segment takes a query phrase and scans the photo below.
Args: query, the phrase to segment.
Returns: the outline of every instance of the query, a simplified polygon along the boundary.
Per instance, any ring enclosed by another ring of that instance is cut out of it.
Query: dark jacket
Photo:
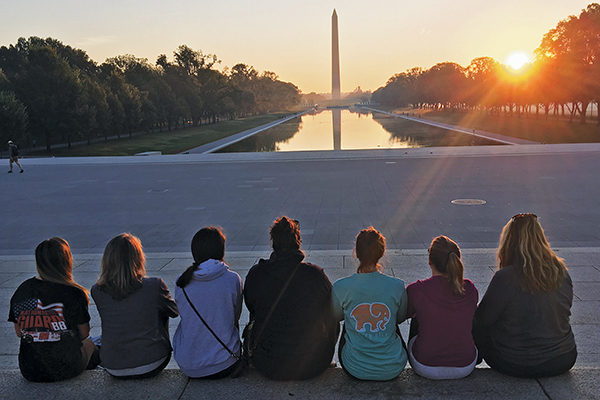
[[[338,325],[333,319],[331,309],[331,284],[321,267],[311,264],[302,262],[305,254],[300,250],[273,252],[269,260],[262,259],[249,270],[244,287],[244,298],[250,314],[251,330],[249,336],[249,346],[252,351],[252,364],[264,375],[273,379],[307,379],[322,373],[329,365],[333,355],[338,332]],[[265,321],[274,303],[292,274],[294,275],[266,324]]]
[[[535,366],[572,351],[576,347],[573,333],[569,324],[570,310],[573,299],[573,288],[571,279],[567,271],[561,285],[557,290],[549,292],[528,293],[520,287],[518,272],[513,266],[507,266],[496,272],[476,311],[474,321],[474,330],[476,336],[485,337],[487,350],[493,352],[495,356],[515,365]]]

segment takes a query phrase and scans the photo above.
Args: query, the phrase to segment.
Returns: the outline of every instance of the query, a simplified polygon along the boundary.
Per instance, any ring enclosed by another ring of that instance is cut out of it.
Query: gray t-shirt
[[[529,365],[534,366],[569,352],[576,347],[574,337],[569,323],[570,311],[573,299],[573,287],[571,279],[567,271],[560,287],[556,291],[531,293],[525,291],[520,287],[518,272],[513,266],[507,266],[496,272],[476,311],[474,323],[476,329],[487,332],[497,353],[506,361],[519,365]]]
[[[102,328],[102,345],[100,351],[100,357],[105,368],[114,369],[132,368],[152,363],[170,354],[171,346],[169,338],[168,321],[169,317],[173,318],[178,316],[178,309],[165,283],[159,278],[143,278],[140,288],[123,299],[116,299],[96,285],[92,287],[91,293],[101,318]]]

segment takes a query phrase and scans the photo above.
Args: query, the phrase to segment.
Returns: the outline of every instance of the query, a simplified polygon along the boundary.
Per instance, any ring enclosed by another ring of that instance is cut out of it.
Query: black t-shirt
[[[15,323],[22,332],[22,336],[19,355],[19,364],[21,371],[25,378],[35,381],[53,381],[67,378],[78,374],[82,371],[81,342],[78,326],[89,322],[88,303],[85,293],[80,289],[73,286],[31,278],[22,283],[11,298],[9,316],[8,321]]]

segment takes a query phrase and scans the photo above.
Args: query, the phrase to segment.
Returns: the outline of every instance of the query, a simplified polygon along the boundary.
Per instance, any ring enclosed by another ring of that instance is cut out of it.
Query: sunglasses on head
[[[514,215],[512,218],[513,221],[517,221],[516,220],[528,217],[532,217],[537,219],[537,215],[536,215],[532,213],[521,213]]]

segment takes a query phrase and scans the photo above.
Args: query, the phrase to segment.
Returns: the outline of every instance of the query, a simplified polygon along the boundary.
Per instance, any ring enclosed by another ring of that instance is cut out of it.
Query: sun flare
[[[531,58],[525,52],[520,51],[511,53],[506,59],[504,63],[510,67],[515,70],[519,70],[527,63],[531,62]]]

